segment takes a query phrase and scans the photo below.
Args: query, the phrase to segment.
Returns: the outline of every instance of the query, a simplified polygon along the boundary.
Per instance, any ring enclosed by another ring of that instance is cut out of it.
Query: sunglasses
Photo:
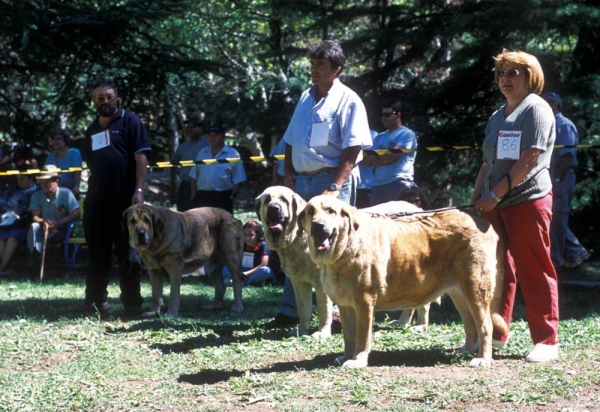
[[[115,96],[113,95],[108,95],[106,96],[97,96],[96,99],[99,103],[109,102],[113,100],[114,100]]]
[[[382,116],[386,118],[388,118],[392,115],[399,113],[394,111],[393,112],[381,113]]]
[[[517,77],[522,73],[517,69],[509,69],[507,70],[501,69],[497,70],[496,71],[498,78],[505,77],[509,79],[512,79]]]
[[[49,140],[54,141],[59,141],[64,139],[60,136],[56,136],[58,137],[53,137]]]

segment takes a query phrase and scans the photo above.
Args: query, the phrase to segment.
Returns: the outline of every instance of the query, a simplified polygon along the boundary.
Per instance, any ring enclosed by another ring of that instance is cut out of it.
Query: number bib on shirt
[[[500,160],[519,160],[520,158],[521,139],[522,131],[506,130],[500,130],[498,134],[496,158]]]
[[[243,254],[242,265],[240,265],[244,268],[253,268],[254,266],[254,254],[251,252],[244,252]]]
[[[105,130],[105,131],[95,134],[91,136],[92,144],[92,151],[94,151],[110,146],[110,134],[108,130]]]
[[[329,123],[330,122],[326,121],[321,122],[312,124],[310,142],[310,147],[320,147],[328,145],[329,137]]]

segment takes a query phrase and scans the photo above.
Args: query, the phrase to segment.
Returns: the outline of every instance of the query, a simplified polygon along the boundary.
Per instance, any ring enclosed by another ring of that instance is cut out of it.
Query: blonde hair
[[[524,69],[528,79],[528,89],[530,92],[540,95],[544,86],[544,75],[540,64],[536,57],[530,54],[520,51],[514,51],[512,52],[505,49],[501,53],[494,57],[495,63],[495,81],[498,86],[499,84],[499,71],[504,64],[514,64],[520,66]]]

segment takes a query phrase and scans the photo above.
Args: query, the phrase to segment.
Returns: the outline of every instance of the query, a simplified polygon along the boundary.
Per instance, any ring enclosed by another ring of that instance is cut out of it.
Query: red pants
[[[552,217],[552,194],[548,193],[545,197],[503,209],[495,209],[483,215],[489,220],[507,248],[504,265],[505,265],[504,292],[500,313],[510,326],[518,280],[525,302],[527,320],[533,342],[551,345],[558,343],[559,305],[558,299],[557,276],[550,255],[550,243],[549,230]],[[501,336],[496,330],[492,338],[505,341],[508,336]]]

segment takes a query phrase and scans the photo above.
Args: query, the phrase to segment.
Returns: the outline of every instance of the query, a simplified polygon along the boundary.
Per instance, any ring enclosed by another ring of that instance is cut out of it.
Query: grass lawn
[[[51,279],[42,283],[11,278],[0,280],[0,411],[266,411],[338,411],[361,410],[404,411],[571,411],[600,410],[600,288],[561,285],[561,360],[545,365],[526,364],[522,359],[532,347],[521,301],[517,302],[511,339],[507,348],[494,352],[495,363],[491,369],[471,369],[468,365],[470,357],[454,355],[454,350],[462,345],[462,326],[450,300],[445,298],[440,306],[432,305],[430,331],[418,334],[389,324],[399,313],[378,313],[373,350],[368,368],[361,370],[345,370],[329,365],[344,349],[340,334],[324,340],[315,340],[309,337],[289,337],[285,330],[267,331],[261,326],[276,314],[281,287],[244,288],[244,313],[234,314],[228,311],[210,312],[200,308],[212,298],[212,288],[198,278],[186,278],[182,287],[181,317],[177,319],[161,318],[144,320],[80,318],[73,311],[83,298],[83,279]],[[577,272],[560,275],[581,280],[599,279],[600,267],[593,261]],[[110,285],[110,299],[114,311],[120,308],[117,282]],[[149,304],[150,290],[147,280],[142,287]],[[232,303],[232,291],[227,291],[226,306]]]

